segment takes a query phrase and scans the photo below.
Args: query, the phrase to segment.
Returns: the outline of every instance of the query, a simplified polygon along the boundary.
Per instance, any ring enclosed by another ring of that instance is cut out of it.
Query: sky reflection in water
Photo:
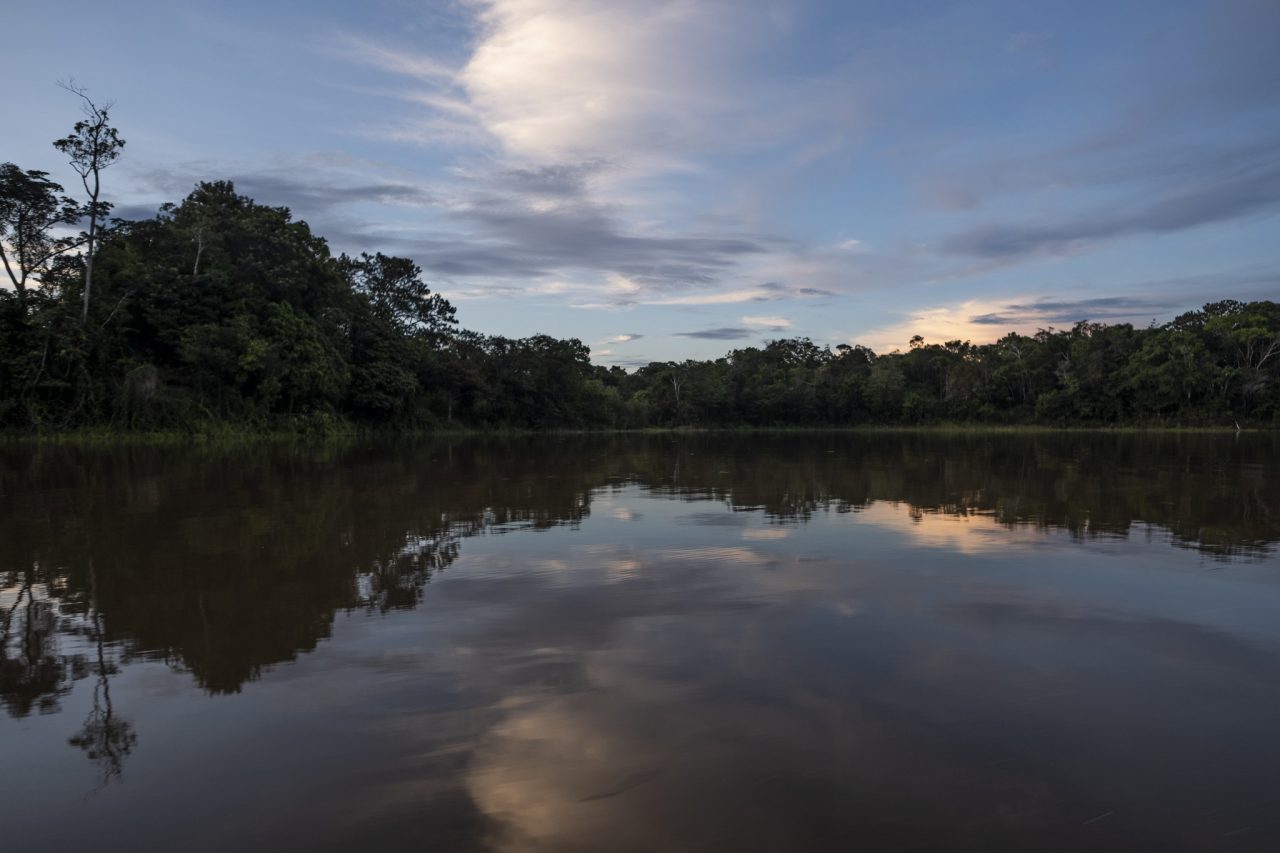
[[[17,849],[339,849],[355,845],[459,850],[1132,849],[1276,850],[1280,801],[1280,665],[1280,518],[1280,458],[1269,436],[808,436],[569,438],[187,452],[4,448],[0,602],[8,627],[0,686],[0,824]]]

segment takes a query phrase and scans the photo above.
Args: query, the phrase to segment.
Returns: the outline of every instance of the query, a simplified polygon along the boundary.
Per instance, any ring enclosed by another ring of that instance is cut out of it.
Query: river
[[[1152,433],[918,433],[581,435],[218,445],[0,444],[0,847],[7,851],[123,850],[774,851],[825,850],[1280,850],[1280,436]]]

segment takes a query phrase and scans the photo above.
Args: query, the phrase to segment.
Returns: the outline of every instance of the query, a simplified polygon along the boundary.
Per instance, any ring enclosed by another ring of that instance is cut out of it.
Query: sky
[[[198,180],[227,179],[261,203],[288,207],[340,252],[380,251],[414,258],[433,288],[454,302],[464,328],[516,337],[544,333],[588,342],[597,363],[631,367],[654,360],[714,357],[773,338],[805,336],[824,346],[859,343],[885,353],[911,339],[992,341],[1007,333],[1093,320],[1147,326],[1219,298],[1280,298],[1280,1],[1270,0],[1088,2],[837,0],[261,0],[69,2],[15,4],[0,38],[0,73],[5,85],[0,157],[72,185],[74,176],[49,142],[69,131],[79,107],[55,82],[72,78],[111,110],[128,147],[104,178],[117,215],[139,219],[186,195]]]

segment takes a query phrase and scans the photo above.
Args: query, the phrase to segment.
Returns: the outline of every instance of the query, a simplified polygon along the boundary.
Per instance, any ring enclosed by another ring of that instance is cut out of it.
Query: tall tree
[[[48,179],[48,173],[32,170],[24,171],[12,163],[2,163],[0,167],[0,260],[25,309],[28,284],[33,275],[39,277],[54,257],[76,245],[75,241],[57,237],[55,233],[57,226],[74,224],[79,217],[79,206],[62,194],[63,187]]]
[[[422,269],[410,259],[385,255],[380,252],[374,254],[362,253],[355,259],[344,254],[337,259],[339,267],[354,291],[365,296],[381,317],[408,333],[445,334],[456,323],[454,307],[441,295],[433,293],[421,277]]]
[[[54,146],[68,156],[70,164],[81,178],[88,200],[82,211],[90,222],[85,241],[85,274],[83,294],[82,320],[87,320],[92,290],[94,257],[100,228],[111,208],[111,204],[101,199],[101,171],[118,159],[125,144],[109,121],[109,111],[113,105],[109,102],[100,106],[88,97],[84,88],[70,81],[58,85],[81,98],[84,117],[74,125],[72,133],[54,142]]]

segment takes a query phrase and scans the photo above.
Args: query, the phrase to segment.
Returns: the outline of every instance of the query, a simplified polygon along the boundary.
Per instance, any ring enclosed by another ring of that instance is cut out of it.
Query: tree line
[[[956,422],[1065,425],[1280,425],[1280,304],[1223,300],[1152,327],[1085,322],[1028,335],[1011,332],[992,344],[914,339],[907,350],[881,354],[853,343],[827,348],[805,338],[778,339],[715,359],[652,363],[631,372],[592,364],[587,344],[541,335],[517,339],[461,329],[453,306],[426,283],[414,261],[381,253],[339,254],[286,208],[258,204],[225,181],[202,182],[184,199],[139,222],[111,218],[100,179],[125,146],[107,111],[69,83],[84,105],[84,118],[55,143],[80,179],[83,200],[73,199],[45,172],[0,163],[0,256],[10,287],[0,290],[0,427],[11,431],[260,429],[299,431],[373,427],[396,429],[487,428],[627,428],[689,426],[835,426]]]

